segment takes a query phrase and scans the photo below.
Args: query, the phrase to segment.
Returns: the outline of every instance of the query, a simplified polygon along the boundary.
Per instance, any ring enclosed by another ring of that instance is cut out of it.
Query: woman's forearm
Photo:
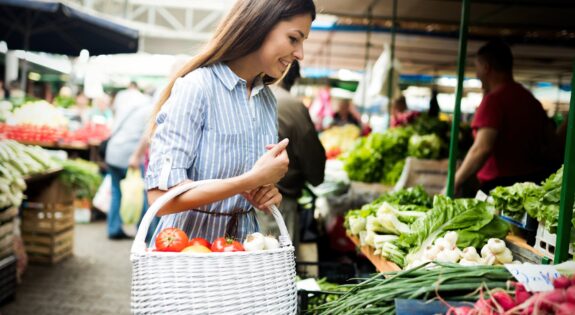
[[[208,204],[225,199],[249,190],[259,187],[257,181],[251,173],[247,172],[239,176],[221,180],[213,183],[207,183],[196,188],[188,191],[171,200],[158,211],[157,216],[159,216],[176,213],[199,207]],[[156,188],[148,191],[148,198],[151,204],[166,192]]]

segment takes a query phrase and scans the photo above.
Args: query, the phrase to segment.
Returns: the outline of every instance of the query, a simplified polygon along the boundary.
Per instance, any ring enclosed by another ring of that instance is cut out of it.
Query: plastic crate
[[[301,262],[296,262],[296,273],[301,279],[310,278],[319,278],[317,279],[325,278],[328,282],[340,284],[357,282],[356,278],[358,278],[358,269],[355,263],[324,262]]]
[[[556,234],[548,232],[545,227],[544,223],[539,223],[536,236],[536,240],[534,248],[539,251],[548,258],[552,260],[554,259],[555,251],[555,247],[557,240]],[[569,254],[573,257],[573,241],[575,241],[575,229],[571,228],[571,239],[569,245]]]
[[[536,231],[538,228],[538,221],[530,216],[529,216],[526,211],[521,219],[522,220],[517,220],[510,217],[506,215],[506,211],[502,210],[500,216],[502,219],[514,225],[515,226],[528,231]]]
[[[0,305],[4,305],[4,304],[13,300],[15,296],[16,291],[17,279],[17,275],[16,271],[17,261],[13,255],[0,260]]]

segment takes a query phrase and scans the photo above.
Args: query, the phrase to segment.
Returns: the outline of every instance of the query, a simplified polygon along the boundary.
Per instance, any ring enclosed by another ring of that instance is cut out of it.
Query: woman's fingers
[[[280,205],[282,200],[282,196],[280,192],[278,191],[272,198],[265,203],[264,204],[262,208],[264,209],[268,209],[268,213],[269,212],[269,208],[273,205],[279,206]]]

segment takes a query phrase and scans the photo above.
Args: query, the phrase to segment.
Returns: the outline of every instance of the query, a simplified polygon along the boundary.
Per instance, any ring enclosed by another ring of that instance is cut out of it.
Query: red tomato
[[[194,238],[190,240],[189,239],[188,246],[197,245],[206,246],[204,247],[210,248],[211,246],[211,244],[206,239],[200,237]]]
[[[245,251],[242,244],[232,239],[223,237],[220,237],[213,241],[211,248],[212,252],[232,252]]]
[[[179,252],[183,249],[188,246],[188,238],[185,232],[179,229],[175,228],[165,228],[158,234],[155,241],[156,249],[163,252]]]

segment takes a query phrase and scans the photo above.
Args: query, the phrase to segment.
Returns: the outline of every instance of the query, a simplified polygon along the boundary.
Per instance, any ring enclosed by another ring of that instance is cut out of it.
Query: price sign
[[[522,264],[523,265],[506,264],[505,266],[510,273],[521,283],[524,285],[527,290],[531,292],[551,291],[554,289],[553,284],[553,280],[559,277],[560,275],[554,265],[544,265]]]

